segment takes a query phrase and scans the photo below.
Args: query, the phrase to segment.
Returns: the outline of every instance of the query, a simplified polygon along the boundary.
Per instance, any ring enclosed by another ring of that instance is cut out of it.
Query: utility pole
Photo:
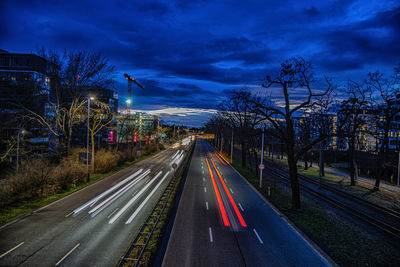
[[[319,144],[319,184],[318,188],[321,188],[322,180],[322,163],[323,165],[322,160],[322,150],[321,141]]]
[[[89,170],[89,126],[90,106],[90,102],[91,98],[90,96],[87,100],[87,136],[86,157],[86,161],[87,177],[87,181],[88,183],[90,179]]]
[[[400,185],[400,151],[399,151],[398,166],[398,172],[397,179],[398,177],[397,184],[399,187]]]
[[[261,153],[261,161],[260,165],[263,164],[264,147],[264,127],[262,133],[262,138]],[[263,168],[260,168],[260,188],[262,188],[262,182]]]
[[[157,144],[157,152],[159,149],[159,124],[160,118],[158,117],[157,123],[158,121],[157,128],[157,140],[156,138]]]
[[[16,170],[18,173],[19,169],[19,146],[20,134],[21,132],[21,136],[24,132],[23,130],[20,131],[18,131],[17,138],[17,145],[16,160]]]
[[[233,148],[234,136],[233,125],[232,127],[231,142],[231,165],[233,161]]]

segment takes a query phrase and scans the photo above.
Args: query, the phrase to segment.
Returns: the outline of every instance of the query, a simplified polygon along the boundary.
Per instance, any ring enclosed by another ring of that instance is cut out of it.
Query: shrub
[[[69,189],[71,185],[79,183],[85,182],[87,175],[86,170],[86,166],[83,164],[81,164],[77,161],[74,160],[70,157],[61,160],[60,164],[53,170],[52,176],[55,180],[57,185],[61,190],[65,190]]]
[[[96,173],[104,173],[109,171],[118,166],[120,158],[120,154],[116,153],[111,150],[100,149],[95,155],[95,167]]]

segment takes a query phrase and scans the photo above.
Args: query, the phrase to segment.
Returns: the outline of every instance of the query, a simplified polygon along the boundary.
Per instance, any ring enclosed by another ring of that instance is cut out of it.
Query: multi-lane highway
[[[331,266],[332,262],[298,232],[266,201],[222,158],[215,151],[205,140],[199,139],[196,144],[190,165],[186,181],[163,262],[163,266],[323,266]]]
[[[115,266],[149,212],[170,180],[172,171],[171,165],[174,160],[179,162],[183,154],[183,150],[173,149],[168,149],[123,170],[41,209],[18,221],[0,228],[0,266],[52,266],[56,265],[67,266]]]

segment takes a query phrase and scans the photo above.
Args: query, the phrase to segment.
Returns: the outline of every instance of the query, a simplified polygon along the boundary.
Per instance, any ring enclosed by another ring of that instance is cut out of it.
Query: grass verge
[[[273,177],[266,176],[264,181],[263,188],[259,191],[284,214],[303,232],[335,261],[339,266],[400,266],[400,251],[393,246],[378,238],[366,232],[354,223],[336,214],[329,209],[308,198],[301,196],[302,206],[300,210],[294,211],[290,209],[291,197],[290,188],[285,184],[278,181],[274,182]],[[234,159],[232,164],[256,189],[260,185],[255,173],[246,168],[242,168],[240,162]],[[269,196],[267,187],[271,188]]]
[[[0,211],[0,226],[5,224],[15,218],[19,216],[23,216],[25,214],[29,214],[35,210],[59,199],[65,196],[81,189],[95,182],[113,174],[129,166],[156,154],[161,151],[158,151],[142,157],[133,161],[128,161],[114,168],[110,171],[102,174],[91,174],[89,183],[81,183],[74,186],[62,192],[57,193],[47,197],[25,201],[21,203],[10,206],[1,210]]]

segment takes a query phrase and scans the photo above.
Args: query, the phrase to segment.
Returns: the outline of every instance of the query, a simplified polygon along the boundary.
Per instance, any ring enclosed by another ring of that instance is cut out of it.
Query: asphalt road
[[[0,228],[0,266],[114,266],[118,261],[171,178],[172,170],[171,165],[173,156],[177,157],[177,149],[168,149],[131,166],[92,185],[43,208],[24,218],[10,225]]]
[[[189,169],[186,181],[163,262],[163,266],[284,266],[332,266],[330,262],[259,195],[255,191],[251,186],[226,163],[215,154],[215,150],[204,139],[198,139]]]

